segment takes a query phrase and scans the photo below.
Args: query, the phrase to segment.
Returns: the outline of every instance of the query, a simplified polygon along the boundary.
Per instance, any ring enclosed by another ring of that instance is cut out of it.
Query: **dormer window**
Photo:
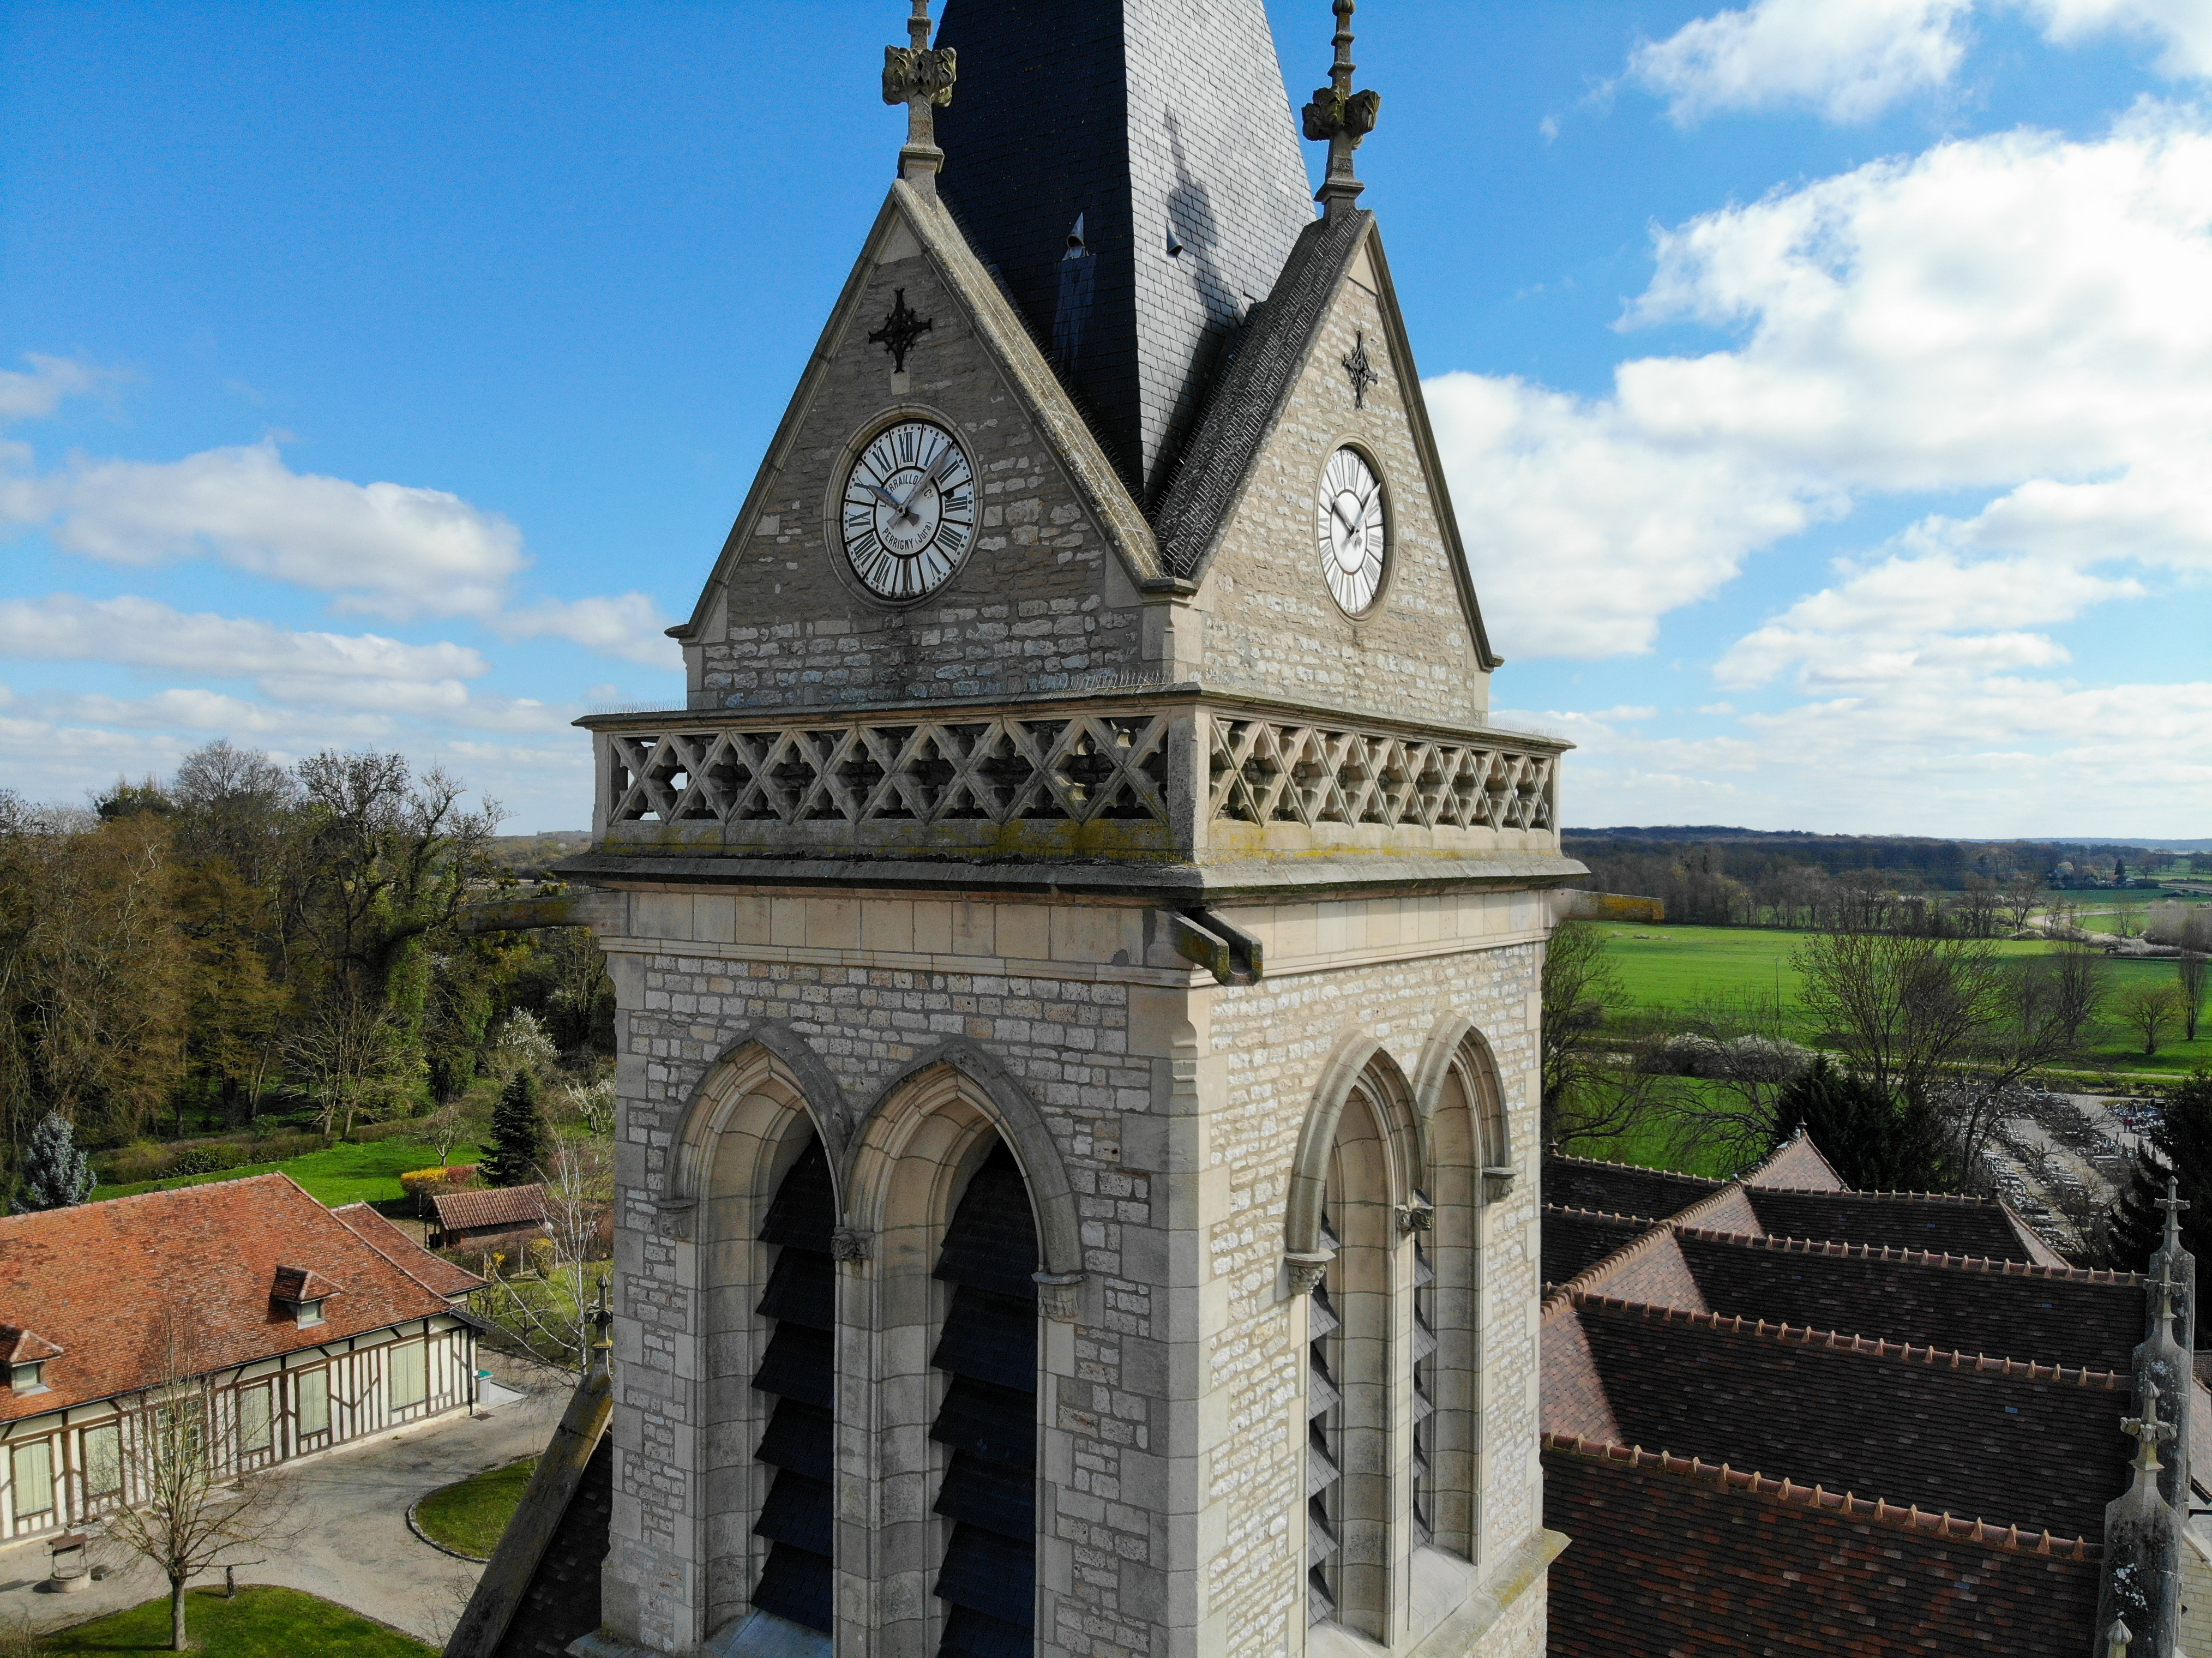
[[[329,1297],[340,1292],[340,1287],[308,1267],[280,1266],[276,1270],[271,1292],[272,1302],[292,1318],[296,1327],[303,1329],[322,1325],[325,1321],[325,1303]]]
[[[18,1396],[49,1391],[42,1373],[46,1363],[62,1356],[64,1349],[32,1331],[11,1325],[0,1325],[0,1378]]]

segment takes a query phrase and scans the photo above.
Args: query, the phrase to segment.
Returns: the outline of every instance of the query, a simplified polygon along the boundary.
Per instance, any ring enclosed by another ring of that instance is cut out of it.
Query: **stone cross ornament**
[[[933,194],[935,175],[945,158],[933,137],[933,108],[949,106],[957,78],[957,55],[953,47],[929,48],[928,0],[914,0],[908,23],[910,45],[904,46],[886,46],[881,92],[886,105],[908,104],[910,112],[908,141],[900,154],[902,175],[910,184]]]
[[[1329,86],[1317,89],[1302,112],[1304,136],[1310,140],[1328,142],[1330,147],[1328,173],[1316,198],[1324,203],[1330,215],[1352,208],[1364,187],[1353,173],[1352,152],[1376,124],[1381,99],[1372,89],[1353,93],[1351,82],[1356,67],[1349,53],[1354,38],[1349,27],[1356,0],[1334,0],[1333,9],[1339,26],[1333,39],[1335,53]]]

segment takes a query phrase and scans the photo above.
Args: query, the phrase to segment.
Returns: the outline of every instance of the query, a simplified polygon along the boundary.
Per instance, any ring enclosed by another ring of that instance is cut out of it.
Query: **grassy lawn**
[[[434,1148],[418,1142],[393,1139],[368,1144],[343,1144],[283,1162],[250,1165],[199,1175],[178,1176],[129,1185],[103,1185],[95,1189],[94,1199],[109,1199],[278,1171],[289,1175],[325,1206],[334,1206],[359,1201],[398,1204],[404,1198],[398,1175],[436,1163]],[[475,1163],[480,1155],[477,1146],[456,1147],[452,1162]]]
[[[192,1589],[187,1595],[187,1623],[194,1649],[210,1658],[298,1658],[312,1653],[327,1658],[436,1658],[436,1649],[327,1600],[289,1588],[266,1586],[242,1588],[235,1600],[226,1599],[220,1589]],[[46,1637],[41,1650],[55,1655],[166,1652],[169,1648],[171,1607],[165,1597]]]
[[[433,1492],[417,1505],[413,1517],[422,1531],[446,1546],[478,1559],[488,1559],[516,1509],[539,1460],[532,1456],[478,1474]]]
[[[1659,925],[1638,927],[1607,921],[1599,924],[1607,940],[1608,954],[1627,989],[1632,1006],[1687,1011],[1705,1001],[1783,1003],[1785,1029],[1799,1040],[1809,1041],[1813,1034],[1796,1006],[1801,987],[1790,957],[1808,934],[1799,931]],[[2109,1029],[2083,1061],[2091,1069],[2181,1076],[2198,1065],[2212,1067],[2212,1018],[2207,1018],[2195,1043],[2170,1040],[2156,1056],[2146,1059],[2120,1030]],[[2115,990],[2144,979],[2171,983],[2174,970],[2171,962],[2112,960],[2108,964]],[[2006,955],[2036,955],[2058,947],[2039,943],[2001,941],[1996,947]]]

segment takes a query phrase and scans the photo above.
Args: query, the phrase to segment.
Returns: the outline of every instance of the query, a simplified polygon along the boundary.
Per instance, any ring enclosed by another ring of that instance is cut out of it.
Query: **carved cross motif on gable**
[[[903,288],[895,289],[895,302],[883,326],[867,336],[868,343],[881,343],[893,357],[895,372],[904,373],[906,356],[921,335],[933,328],[933,320],[921,317],[906,305]]]
[[[1364,395],[1367,388],[1379,382],[1380,375],[1374,368],[1364,348],[1363,331],[1356,334],[1354,349],[1341,360],[1342,366],[1346,370],[1354,396],[1356,408],[1364,408]]]

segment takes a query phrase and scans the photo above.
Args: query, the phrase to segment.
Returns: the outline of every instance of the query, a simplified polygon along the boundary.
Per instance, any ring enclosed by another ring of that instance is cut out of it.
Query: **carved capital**
[[[1484,1199],[1486,1202],[1497,1201],[1510,1194],[1516,1184],[1516,1170],[1510,1166],[1485,1167],[1481,1172]]]
[[[1073,1322],[1078,1315],[1080,1288],[1085,1275],[1080,1272],[1057,1274],[1041,1272],[1033,1273],[1032,1278],[1036,1286],[1040,1309],[1045,1316],[1059,1322]]]
[[[1294,1297],[1309,1294],[1318,1285],[1334,1256],[1334,1251],[1321,1250],[1307,1252],[1286,1252],[1284,1260],[1290,1291]]]
[[[1417,1234],[1431,1230],[1434,1224],[1434,1206],[1424,1199],[1397,1206],[1396,1213],[1401,1231],[1408,1234]]]
[[[860,1262],[870,1259],[873,1235],[866,1228],[853,1225],[840,1225],[833,1229],[830,1238],[830,1253],[834,1260],[842,1262]]]
[[[694,1218],[697,1206],[697,1199],[687,1197],[667,1197],[653,1200],[661,1235],[671,1239],[688,1242],[692,1238]]]

